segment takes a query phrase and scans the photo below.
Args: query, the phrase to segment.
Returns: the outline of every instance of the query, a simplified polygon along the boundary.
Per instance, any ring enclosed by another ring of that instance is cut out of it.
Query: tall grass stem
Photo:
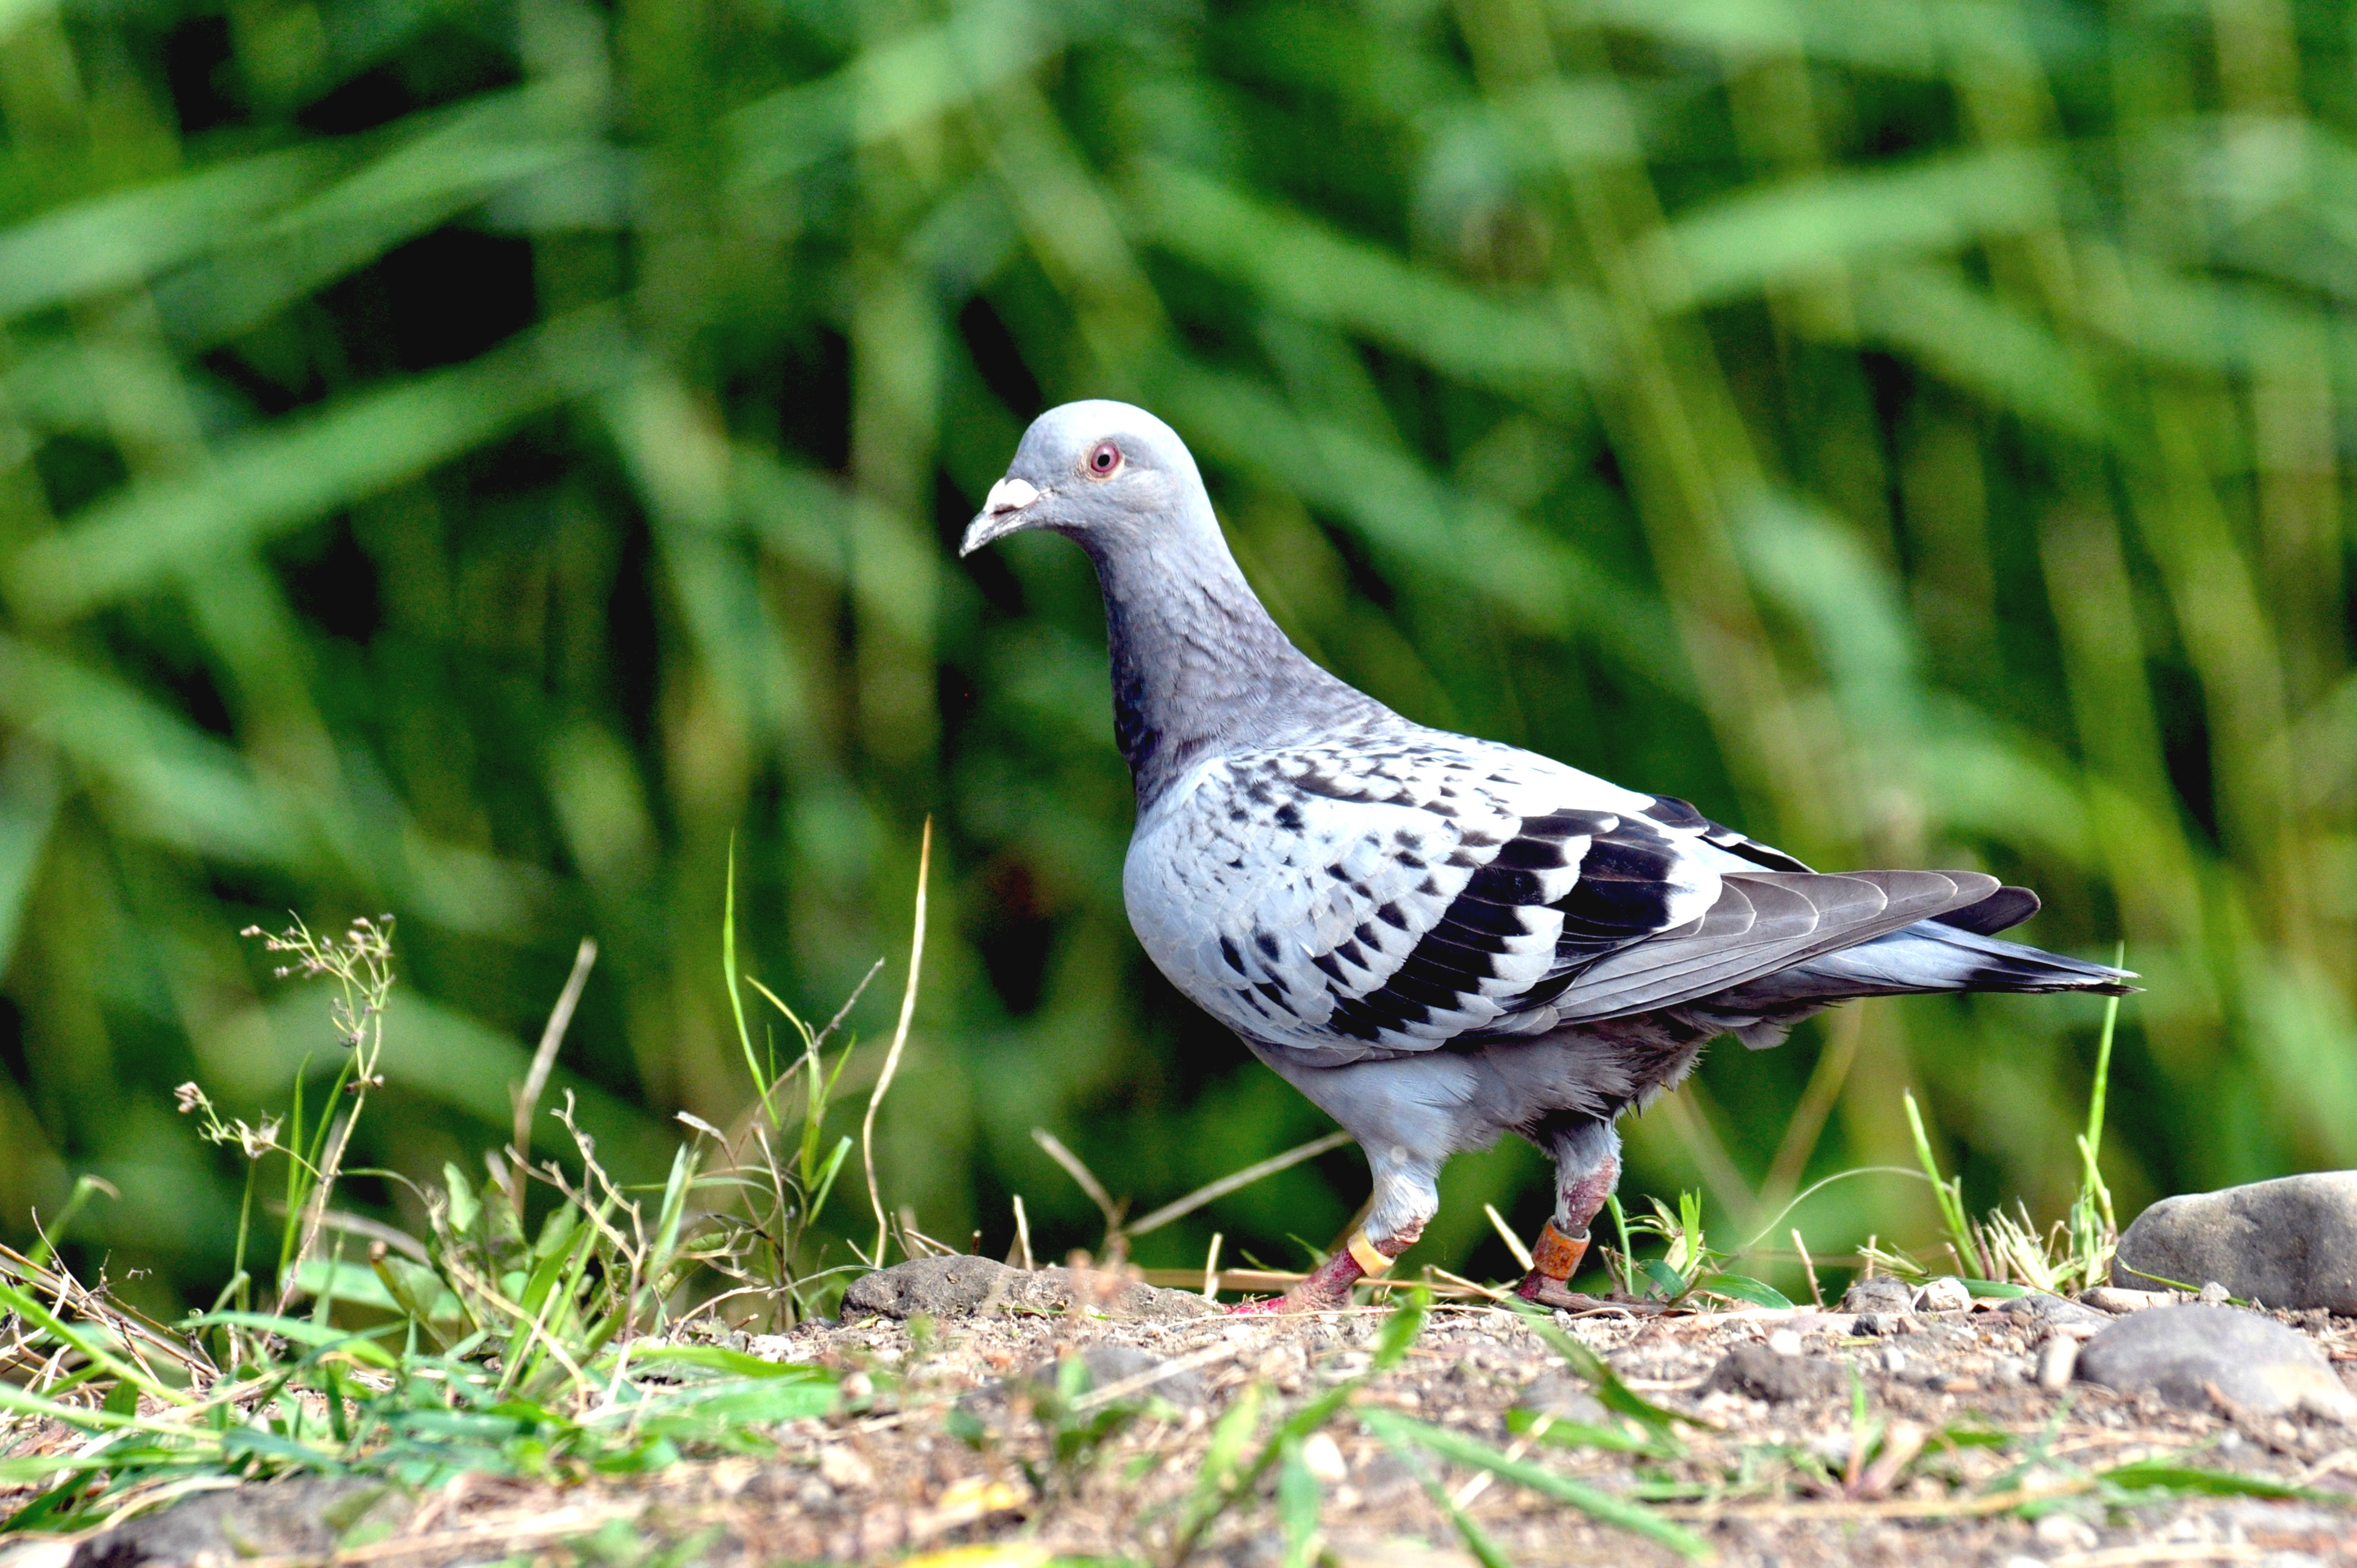
[[[913,915],[909,972],[892,1040],[863,1118],[860,1144],[871,1207],[878,1229],[872,1261],[874,1266],[882,1267],[889,1231],[875,1166],[873,1137],[877,1116],[896,1076],[911,1025],[920,979],[925,941],[929,873],[933,828],[932,817],[927,816],[922,831]]]

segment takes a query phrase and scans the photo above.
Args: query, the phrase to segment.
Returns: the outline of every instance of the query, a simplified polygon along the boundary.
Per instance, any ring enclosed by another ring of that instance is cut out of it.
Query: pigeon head
[[[1015,532],[1042,529],[1073,538],[1097,557],[1164,542],[1156,535],[1216,528],[1195,462],[1177,434],[1153,414],[1126,403],[1099,400],[1071,403],[1048,411],[1031,424],[1005,477],[996,482],[963,538],[961,556]]]

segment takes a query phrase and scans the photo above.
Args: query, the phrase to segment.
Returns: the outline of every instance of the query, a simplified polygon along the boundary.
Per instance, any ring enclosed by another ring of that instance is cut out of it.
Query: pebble
[[[1537,1377],[1515,1401],[1517,1407],[1535,1415],[1548,1416],[1555,1421],[1594,1426],[1609,1426],[1613,1423],[1606,1409],[1584,1381],[1563,1372],[1547,1372]]]
[[[1167,1361],[1135,1348],[1113,1343],[1094,1343],[1076,1351],[1084,1369],[1078,1391],[1083,1394],[1125,1382],[1169,1365]],[[1140,1402],[1156,1397],[1181,1409],[1200,1408],[1205,1403],[1205,1389],[1196,1372],[1179,1369],[1140,1387],[1132,1397]],[[1063,1361],[1072,1359],[1069,1356],[1028,1368],[1020,1379],[1050,1389],[1060,1388]]]
[[[840,1314],[845,1322],[874,1315],[900,1320],[919,1316],[946,1318],[987,1314],[1011,1307],[1049,1312],[1082,1309],[1108,1316],[1165,1321],[1213,1315],[1219,1309],[1196,1293],[1154,1288],[1109,1273],[1079,1273],[1058,1266],[1026,1271],[972,1254],[920,1258],[859,1277],[845,1290]]]
[[[2068,1513],[2055,1512],[2041,1517],[2033,1528],[2033,1533],[2041,1544],[2079,1551],[2091,1550],[2099,1543],[2100,1537],[2097,1531],[2084,1520]]]
[[[1301,1454],[1304,1466],[1315,1478],[1329,1485],[1337,1485],[1349,1479],[1349,1468],[1335,1439],[1323,1430],[1310,1434],[1302,1444]]]
[[[2069,1337],[2059,1335],[2049,1339],[2041,1348],[2037,1364],[2036,1380],[2040,1388],[2050,1393],[2060,1393],[2072,1380],[2080,1348],[2079,1340]]]
[[[2146,1209],[2120,1238],[2113,1271],[2115,1285],[2147,1283],[2140,1274],[2192,1284],[2217,1282],[2233,1296],[2293,1311],[2318,1308],[2357,1316],[2357,1170],[2304,1174],[2206,1193],[2167,1197]]]
[[[2357,1398],[2341,1381],[2325,1358],[2305,1336],[2255,1313],[2227,1306],[2189,1304],[2144,1310],[2116,1321],[2078,1349],[2075,1369],[2077,1378],[2126,1394],[2154,1391],[2173,1404],[2200,1411],[2211,1408],[2210,1385],[2234,1406],[2253,1413],[2276,1415],[2300,1409],[2343,1422],[2357,1420]]]
[[[1915,1292],[1902,1280],[1888,1275],[1859,1280],[1849,1286],[1841,1302],[1842,1311],[1857,1314],[1881,1314],[1902,1315],[1914,1311]]]
[[[1766,1345],[1754,1343],[1737,1347],[1720,1360],[1704,1384],[1704,1393],[1724,1390],[1773,1403],[1829,1397],[1839,1391],[1844,1380],[1839,1368],[1828,1359],[1781,1353]]]
[[[1919,1312],[1960,1312],[1969,1310],[1972,1305],[1971,1294],[1962,1280],[1954,1276],[1940,1276],[1928,1281],[1916,1294],[1914,1307]]]
[[[818,1464],[819,1475],[830,1487],[838,1490],[866,1490],[875,1487],[877,1477],[873,1466],[867,1459],[848,1446],[834,1444],[821,1450]]]
[[[2035,1337],[2067,1336],[2082,1339],[2090,1337],[2110,1325],[2113,1317],[2101,1311],[2050,1294],[2033,1293],[2007,1301],[2000,1310],[2009,1318],[2027,1326]]]
[[[2166,1291],[2150,1291],[2115,1286],[2098,1286],[2083,1292],[2078,1299],[2083,1305],[2116,1316],[2174,1304],[2179,1298],[2174,1293]]]

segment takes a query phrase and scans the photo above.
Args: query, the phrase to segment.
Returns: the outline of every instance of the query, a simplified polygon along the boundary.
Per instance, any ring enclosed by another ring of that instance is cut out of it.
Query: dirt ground
[[[1888,1336],[1858,1336],[1848,1315],[1808,1310],[1682,1316],[1557,1316],[1637,1392],[1700,1421],[1675,1458],[1527,1443],[1507,1424],[1515,1407],[1568,1423],[1609,1420],[1521,1318],[1480,1304],[1437,1306],[1402,1365],[1369,1383],[1361,1401],[1473,1436],[1613,1495],[1644,1498],[1700,1533],[1724,1564],[1957,1563],[2083,1568],[2145,1563],[2357,1563],[2357,1432],[2330,1423],[2172,1409],[2080,1384],[2048,1393],[2036,1381],[2039,1330],[2017,1312],[1921,1314]],[[425,1498],[385,1503],[390,1535],[333,1554],[345,1563],[521,1562],[741,1565],[890,1561],[912,1554],[1016,1564],[1064,1555],[1168,1562],[1172,1520],[1195,1486],[1217,1417],[1256,1381],[1273,1420],[1367,1364],[1382,1309],[1297,1318],[1177,1316],[1158,1321],[1019,1309],[952,1320],[875,1318],[733,1343],[766,1357],[823,1362],[845,1373],[848,1410],[778,1431],[776,1456],[682,1464],[649,1477],[554,1489],[474,1477]],[[1307,1455],[1323,1475],[1323,1552],[1340,1565],[1471,1563],[1417,1471],[1345,1412]],[[1427,1471],[1515,1563],[1674,1563],[1676,1554],[1508,1482],[1432,1461]],[[318,1563],[325,1549],[230,1528],[224,1545],[157,1530],[154,1514],[145,1531],[16,1548],[1,1568],[134,1568],[142,1562]],[[2153,1455],[2348,1497],[2351,1504],[2224,1496],[2133,1503],[2090,1487],[2093,1473]],[[1274,1504],[1264,1494],[1233,1510],[1202,1539],[1193,1561],[1275,1568],[1285,1554]],[[1027,1379],[1076,1355],[1117,1397],[1060,1420]],[[2357,1321],[2280,1316],[2314,1337],[2350,1382]],[[1849,1464],[1862,1398],[1867,1431],[1887,1432],[1883,1464]],[[1089,1443],[1089,1416],[1151,1402]],[[1747,1346],[1749,1374],[1728,1389],[1722,1361]],[[1002,1555],[955,1552],[984,1543],[1011,1543]]]

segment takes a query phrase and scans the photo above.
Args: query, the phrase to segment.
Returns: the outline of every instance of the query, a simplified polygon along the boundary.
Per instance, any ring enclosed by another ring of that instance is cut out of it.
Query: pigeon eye
[[[1120,448],[1111,441],[1098,443],[1092,450],[1087,458],[1087,467],[1092,476],[1100,478],[1112,477],[1122,467],[1124,459]]]

